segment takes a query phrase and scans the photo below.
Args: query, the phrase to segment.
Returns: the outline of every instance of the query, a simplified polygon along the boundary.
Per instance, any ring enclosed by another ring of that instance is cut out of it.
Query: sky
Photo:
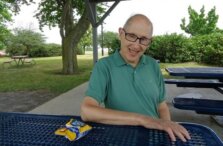
[[[125,1],[121,1],[115,8],[107,18],[105,19],[103,27],[104,31],[109,31],[118,32],[118,28],[123,26],[127,18],[137,13],[141,13],[149,17],[152,22],[154,26],[154,35],[160,35],[174,33],[174,32],[179,33],[185,33],[180,29],[181,19],[185,17],[188,23],[188,7],[190,6],[198,12],[199,12],[204,4],[206,15],[215,5],[216,9],[216,14],[219,15],[218,26],[219,28],[223,29],[223,7],[222,0],[127,0]],[[22,28],[31,29],[35,31],[40,32],[38,24],[38,20],[33,17],[34,13],[38,6],[33,5],[31,6],[25,6],[21,7],[21,11],[19,15],[13,17],[14,21],[10,26],[10,28],[14,28],[18,27]],[[45,27],[43,32],[41,32],[47,39],[47,43],[54,43],[61,44],[61,40],[58,28],[52,28],[51,30],[47,27]],[[101,26],[98,26],[98,33],[102,32],[101,31]]]

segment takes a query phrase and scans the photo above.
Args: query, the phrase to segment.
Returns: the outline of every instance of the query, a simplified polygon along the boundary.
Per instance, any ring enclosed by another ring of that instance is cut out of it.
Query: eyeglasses
[[[131,42],[136,42],[139,38],[139,43],[145,46],[147,46],[152,42],[152,38],[150,38],[150,39],[145,37],[141,37],[141,38],[132,33],[127,33],[124,28],[123,30],[125,33],[125,39]]]

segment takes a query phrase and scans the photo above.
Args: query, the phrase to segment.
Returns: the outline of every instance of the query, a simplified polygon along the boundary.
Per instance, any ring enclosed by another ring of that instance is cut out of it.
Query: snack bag
[[[86,135],[92,128],[92,127],[80,121],[74,119],[70,119],[70,121],[64,126],[56,130],[55,133],[57,135],[64,136],[70,140],[71,141],[77,140]]]

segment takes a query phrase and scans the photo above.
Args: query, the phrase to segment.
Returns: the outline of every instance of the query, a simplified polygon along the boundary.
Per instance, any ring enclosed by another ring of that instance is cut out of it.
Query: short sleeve
[[[107,87],[109,79],[108,72],[106,65],[106,62],[102,60],[99,60],[95,65],[92,72],[89,82],[88,87],[85,93],[86,96],[89,96],[93,98],[99,102],[97,103],[103,103],[107,95]]]
[[[158,66],[157,69],[159,73],[158,81],[159,83],[159,93],[160,91],[159,102],[162,103],[165,99],[166,101],[166,92],[164,79],[159,65],[157,62],[158,65],[156,66]]]

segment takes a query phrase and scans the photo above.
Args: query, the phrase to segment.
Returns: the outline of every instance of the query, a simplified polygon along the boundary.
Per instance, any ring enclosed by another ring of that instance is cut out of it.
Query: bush
[[[21,44],[14,44],[16,43],[12,44],[6,49],[6,54],[7,52],[10,56],[15,55],[28,55],[30,57],[44,57],[57,56],[61,56],[62,54],[62,50],[61,45],[55,44],[46,44],[40,45],[27,49],[27,47]]]
[[[10,55],[8,56],[19,55],[27,55],[25,53],[27,49],[26,48],[24,45],[20,44],[12,44],[6,48],[6,53]]]
[[[79,55],[84,55],[85,53],[85,48],[77,46],[79,47],[76,49],[76,54]]]
[[[116,49],[120,49],[120,40],[118,38],[114,38],[112,41],[111,45],[111,49],[108,50],[108,53],[109,55],[114,53],[116,50]]]
[[[191,38],[193,49],[194,47],[193,51],[192,51],[196,59],[194,60],[201,63],[204,63],[212,65],[218,65],[222,66],[223,64],[223,34],[221,33],[213,33],[208,35],[204,35],[193,37]]]
[[[61,56],[62,54],[62,49],[61,45],[55,44],[51,43],[53,44],[46,44],[45,47],[46,51],[48,56]]]
[[[39,46],[41,47],[32,48],[32,49],[29,53],[29,57],[47,57],[47,52],[45,48],[43,47],[45,46]]]
[[[191,61],[192,60],[190,51],[188,50],[188,46],[189,42],[188,38],[182,35],[178,35],[174,33],[169,35],[168,34],[161,36],[155,36],[151,45],[146,51],[145,54],[153,56],[154,58],[159,60],[162,62],[175,63]]]
[[[44,57],[57,56],[61,56],[62,52],[61,54],[62,50],[61,45],[55,44],[46,44],[44,45],[39,47],[33,48],[30,50],[29,56],[32,57]]]
[[[145,54],[148,54],[161,61],[161,62],[176,63],[191,61],[208,64],[211,65],[215,65],[222,66],[223,64],[223,33],[211,33],[213,34],[196,36],[189,38],[188,38],[182,35],[173,34],[160,36],[155,36],[151,45],[146,51]]]

